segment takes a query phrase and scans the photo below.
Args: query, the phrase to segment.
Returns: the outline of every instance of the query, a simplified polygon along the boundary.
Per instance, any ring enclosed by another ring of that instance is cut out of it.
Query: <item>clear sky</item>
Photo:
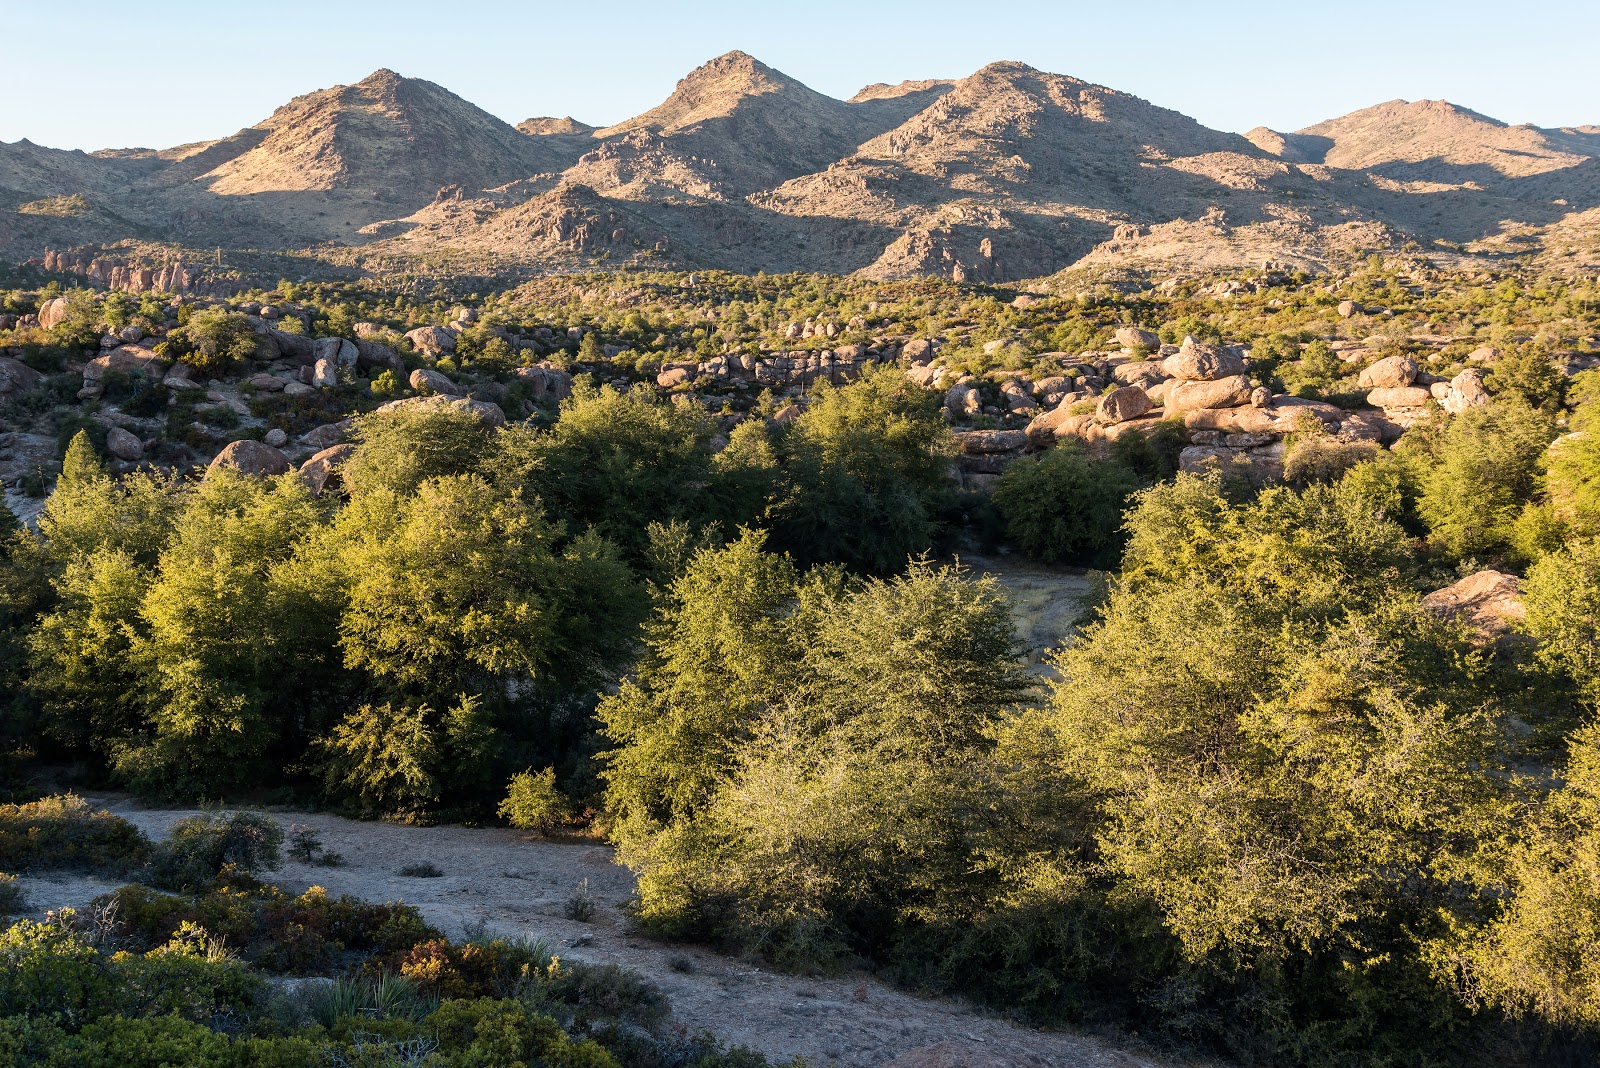
[[[160,147],[223,136],[265,117],[295,94],[360,79],[381,66],[434,81],[512,123],[533,115],[570,115],[600,126],[653,107],[694,65],[737,47],[825,93],[846,98],[868,82],[965,75],[993,60],[1014,59],[1130,92],[1224,130],[1242,131],[1261,124],[1288,131],[1389,99],[1443,98],[1510,122],[1550,126],[1600,123],[1600,2],[1517,0],[1408,3],[1205,2],[907,2],[747,0],[738,3],[496,2],[489,0],[285,0],[264,4],[99,0],[54,4],[3,0],[5,30],[0,47],[0,141],[29,140],[63,148]]]

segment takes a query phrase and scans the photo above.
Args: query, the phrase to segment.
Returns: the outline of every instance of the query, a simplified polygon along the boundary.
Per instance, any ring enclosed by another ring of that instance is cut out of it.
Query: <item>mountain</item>
[[[1523,177],[1576,166],[1600,147],[1600,139],[1585,152],[1582,133],[1539,130],[1530,126],[1512,126],[1442,100],[1409,101],[1393,100],[1279,137],[1290,155],[1284,157],[1346,170],[1373,171],[1398,180],[1461,183]]]
[[[89,251],[123,242],[296,252],[302,262],[368,270],[526,274],[644,263],[760,270],[859,271],[882,278],[930,274],[991,283],[1047,275],[1075,264],[1186,270],[1288,264],[1317,268],[1383,249],[1415,246],[1444,256],[1525,257],[1586,269],[1600,261],[1600,125],[1552,129],[1512,126],[1445,101],[1392,101],[1289,133],[1257,128],[1242,136],[1209,129],[1180,113],[1105,86],[1011,62],[993,63],[967,77],[870,84],[846,101],[829,97],[737,50],[692,70],[658,106],[599,129],[566,116],[507,124],[435,84],[382,69],[359,82],[306,93],[228,137],[170,148],[64,152],[22,142],[0,146],[0,257],[22,259],[67,246]]]

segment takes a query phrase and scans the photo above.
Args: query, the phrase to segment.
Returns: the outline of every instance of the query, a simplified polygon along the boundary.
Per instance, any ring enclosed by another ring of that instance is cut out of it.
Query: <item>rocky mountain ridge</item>
[[[70,248],[72,263],[124,241],[234,250],[308,250],[307,260],[378,273],[399,269],[523,275],[628,264],[850,272],[888,279],[925,274],[993,283],[1043,276],[1077,265],[1230,269],[1282,264],[1316,268],[1375,251],[1405,247],[1443,256],[1524,257],[1586,270],[1600,264],[1600,126],[1552,130],[1506,124],[1443,101],[1393,101],[1294,132],[1223,133],[1126,93],[1012,62],[993,63],[966,78],[869,85],[848,100],[835,100],[739,51],[693,70],[658,107],[601,129],[568,117],[505,123],[433,83],[381,70],[355,84],[310,92],[229,137],[162,150],[58,151],[23,142],[0,145],[0,257],[16,261]]]

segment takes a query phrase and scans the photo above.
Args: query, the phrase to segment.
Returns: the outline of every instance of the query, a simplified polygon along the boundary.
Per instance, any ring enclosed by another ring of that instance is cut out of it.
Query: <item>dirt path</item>
[[[490,932],[544,938],[561,956],[634,968],[659,984],[671,999],[676,1018],[692,1031],[711,1030],[728,1042],[750,1046],[778,1060],[803,1055],[813,1062],[860,1068],[883,1065],[906,1051],[943,1042],[964,1048],[972,1065],[1050,1065],[1059,1068],[1128,1068],[1158,1065],[1154,1059],[1125,1053],[1086,1036],[1031,1031],[979,1013],[957,1002],[913,997],[859,976],[815,979],[776,974],[749,962],[696,948],[654,943],[631,930],[620,908],[632,894],[633,878],[604,845],[542,842],[505,829],[423,828],[354,821],[323,814],[273,811],[281,824],[300,823],[315,828],[327,849],[343,854],[345,865],[332,869],[287,860],[271,881],[296,893],[312,885],[374,901],[401,900],[416,906],[430,923],[456,938],[470,925],[484,924]],[[83,905],[116,884],[80,877],[41,874],[22,878],[23,888],[37,916],[47,909]],[[154,839],[163,838],[172,823],[193,810],[147,809],[122,796],[89,798],[132,821]],[[566,919],[565,905],[584,881],[598,906],[590,923]],[[401,876],[400,868],[429,862],[444,873],[435,879]]]

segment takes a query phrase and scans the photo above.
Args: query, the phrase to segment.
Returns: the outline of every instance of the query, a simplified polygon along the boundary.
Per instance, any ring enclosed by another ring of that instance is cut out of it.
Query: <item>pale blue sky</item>
[[[1600,122],[1600,3],[1561,2],[1273,3],[896,2],[506,3],[487,0],[322,0],[253,4],[87,0],[60,5],[6,0],[0,83],[0,142],[21,139],[63,148],[163,146],[222,136],[261,119],[294,94],[358,80],[380,66],[435,81],[504,119],[567,114],[598,125],[617,121],[659,103],[683,74],[710,57],[738,47],[825,93],[844,97],[868,82],[965,75],[993,60],[1014,59],[1137,94],[1219,129],[1242,131],[1258,124],[1292,130],[1387,99],[1444,98],[1512,123],[1552,126]]]

